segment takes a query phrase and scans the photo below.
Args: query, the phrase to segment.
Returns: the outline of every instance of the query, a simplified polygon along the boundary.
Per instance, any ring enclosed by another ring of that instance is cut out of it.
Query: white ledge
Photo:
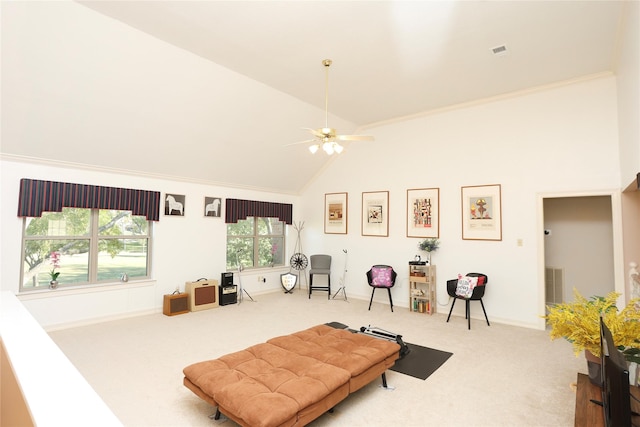
[[[122,426],[122,424],[80,373],[16,297],[11,292],[3,291],[0,295],[0,336],[16,380],[34,424],[39,426]]]
[[[62,286],[55,289],[38,289],[23,291],[16,296],[19,300],[23,301],[72,295],[85,294],[100,292],[125,290],[127,289],[151,286],[155,286],[157,280],[151,279],[137,280],[124,283],[118,282],[110,283],[92,284],[77,286],[66,287]]]

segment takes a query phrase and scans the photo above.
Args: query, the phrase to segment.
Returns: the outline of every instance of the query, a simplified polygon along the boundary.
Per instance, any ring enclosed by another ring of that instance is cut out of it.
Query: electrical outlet
[[[263,282],[264,280],[265,279],[261,276],[258,276],[258,282]]]

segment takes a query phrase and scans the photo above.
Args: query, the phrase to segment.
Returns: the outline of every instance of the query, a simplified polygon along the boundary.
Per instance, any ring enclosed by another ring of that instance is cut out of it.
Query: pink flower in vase
[[[56,251],[52,251],[50,255],[50,262],[53,268],[52,269],[50,273],[49,273],[52,281],[58,280],[57,279],[60,274],[60,271],[56,272],[56,268],[60,268],[60,252]]]

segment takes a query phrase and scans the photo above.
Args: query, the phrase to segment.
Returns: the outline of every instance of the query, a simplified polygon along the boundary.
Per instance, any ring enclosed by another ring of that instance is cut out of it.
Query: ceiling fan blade
[[[312,139],[310,140],[306,140],[292,143],[284,145],[284,147],[292,146],[295,145],[311,143],[318,142],[316,139]]]
[[[303,129],[308,131],[315,136],[319,138],[323,138],[324,136],[323,132],[322,134],[322,129],[303,128]]]
[[[336,135],[336,139],[338,140],[345,141],[373,141],[376,139],[372,136],[364,135]]]
[[[328,122],[328,90],[329,68],[333,61],[329,59],[326,59],[321,62],[325,68],[325,126],[319,129],[303,128],[316,137],[316,139],[303,141],[287,145],[287,146],[308,143],[314,143],[309,147],[311,152],[315,153],[321,145],[327,152],[327,154],[332,154],[334,150],[339,154],[343,147],[335,141],[373,141],[375,137],[366,135],[337,135],[336,128],[330,128]]]

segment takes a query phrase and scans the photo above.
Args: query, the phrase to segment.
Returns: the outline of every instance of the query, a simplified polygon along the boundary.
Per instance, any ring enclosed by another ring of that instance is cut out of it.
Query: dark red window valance
[[[226,223],[237,223],[238,220],[242,220],[248,217],[276,217],[287,224],[292,225],[292,205],[279,203],[246,200],[234,199],[226,199],[225,220]]]
[[[54,212],[60,212],[65,207],[125,210],[131,211],[133,215],[144,216],[149,220],[158,221],[160,209],[160,192],[99,186],[28,179],[23,178],[20,182],[18,217],[40,217],[43,211]]]

